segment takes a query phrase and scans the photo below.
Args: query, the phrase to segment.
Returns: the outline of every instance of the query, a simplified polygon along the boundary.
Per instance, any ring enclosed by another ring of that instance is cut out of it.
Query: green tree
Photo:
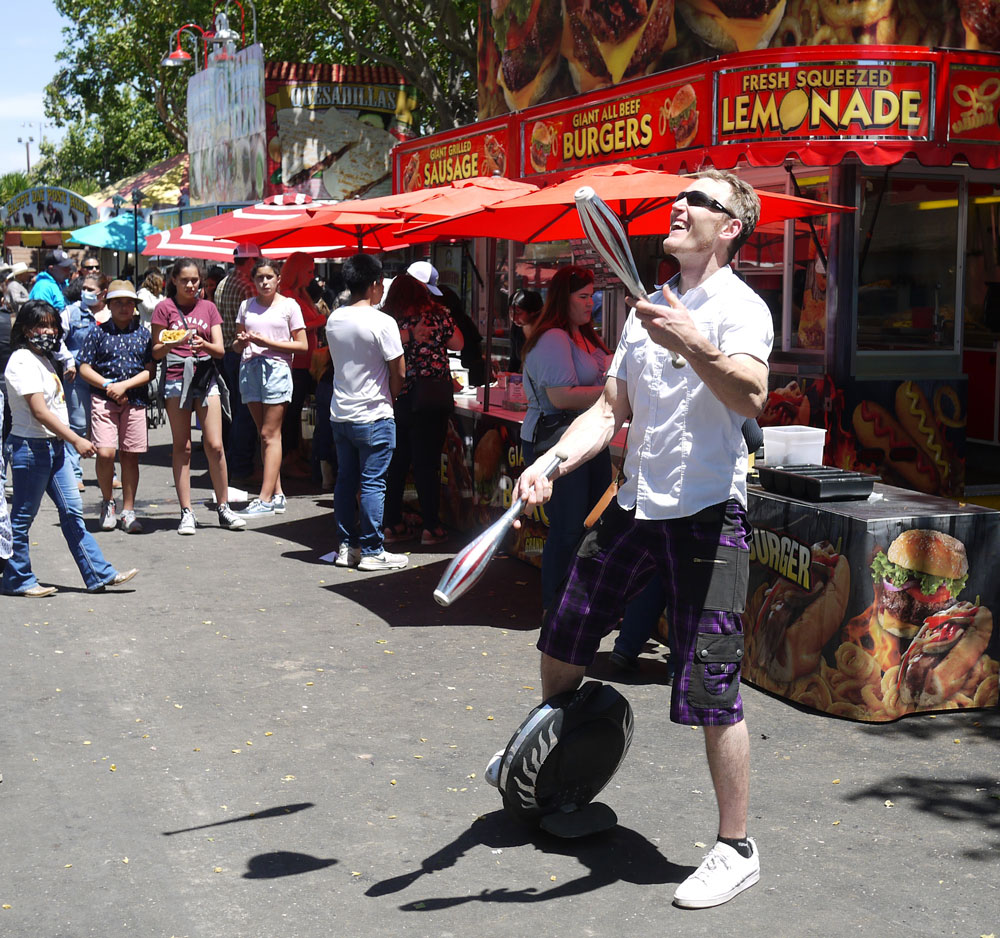
[[[159,61],[174,46],[176,29],[187,22],[208,26],[214,9],[210,0],[178,0],[172,3],[141,3],[136,0],[54,0],[60,13],[77,26],[63,28],[64,47],[57,57],[59,69],[46,90],[46,115],[68,129],[64,142],[46,152],[36,177],[48,182],[89,179],[106,183],[186,148],[186,88],[190,68],[163,68]],[[257,34],[269,61],[381,64],[396,68],[417,91],[420,122],[428,132],[473,121],[476,109],[476,0],[425,0],[421,5],[408,0],[271,0],[258,9]],[[215,6],[228,13],[232,29],[242,26],[238,5],[221,0]],[[246,41],[252,41],[251,7],[246,1]],[[192,40],[186,32],[182,47],[190,52]]]
[[[4,205],[21,192],[29,187],[30,183],[27,174],[20,172],[8,172],[0,175],[0,206]]]

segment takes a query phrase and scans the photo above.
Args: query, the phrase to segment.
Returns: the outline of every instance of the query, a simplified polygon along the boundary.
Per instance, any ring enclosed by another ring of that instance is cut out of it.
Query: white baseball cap
[[[439,275],[437,269],[430,263],[426,261],[415,261],[407,269],[407,274],[424,283],[432,294],[438,296],[443,296],[442,292],[437,285]]]

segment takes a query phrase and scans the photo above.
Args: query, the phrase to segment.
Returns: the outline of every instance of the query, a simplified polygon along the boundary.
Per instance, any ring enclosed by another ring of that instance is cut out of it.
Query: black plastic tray
[[[818,465],[798,465],[775,467],[758,466],[758,472],[761,486],[767,491],[807,501],[828,501],[866,499],[871,493],[878,477],[871,475]]]

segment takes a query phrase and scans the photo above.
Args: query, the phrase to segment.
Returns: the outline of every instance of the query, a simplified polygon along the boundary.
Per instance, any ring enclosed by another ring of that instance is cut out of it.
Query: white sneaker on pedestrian
[[[275,494],[273,497],[272,502],[274,513],[279,514],[286,512],[286,498],[284,494]]]
[[[240,515],[247,517],[254,517],[274,514],[274,505],[273,501],[264,502],[259,498],[255,498],[249,503],[247,507],[239,512]]]
[[[235,513],[230,507],[228,503],[223,503],[218,506],[217,511],[220,527],[227,530],[242,530],[246,528],[246,522]]]
[[[192,535],[196,534],[196,523],[193,511],[189,508],[182,509],[182,514],[177,533],[181,535]]]
[[[502,766],[503,759],[506,749],[501,749],[494,754],[490,760],[484,773],[484,777],[488,784],[496,788],[499,788],[500,771]]]
[[[101,509],[101,529],[105,531],[114,530],[117,524],[116,513],[116,504],[114,498],[107,500],[102,500]]]
[[[361,552],[360,547],[352,547],[346,543],[342,543],[338,549],[337,556],[334,562],[335,566],[342,567],[358,567],[361,559]]]
[[[140,521],[136,517],[134,510],[124,510],[121,515],[119,521],[121,529],[126,533],[133,534],[138,534],[143,532],[143,527]]]
[[[676,889],[673,900],[676,905],[683,908],[708,908],[727,902],[744,890],[758,882],[760,874],[759,854],[754,839],[747,837],[753,853],[749,860],[727,844],[717,842],[705,857],[698,869]]]
[[[408,556],[401,554],[394,554],[383,550],[380,554],[372,555],[368,555],[361,557],[358,569],[362,571],[375,571],[382,570],[399,569],[407,566],[408,562]]]

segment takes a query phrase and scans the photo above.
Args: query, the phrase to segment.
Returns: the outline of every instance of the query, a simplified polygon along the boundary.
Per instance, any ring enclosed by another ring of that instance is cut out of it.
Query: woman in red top
[[[279,284],[280,293],[295,300],[300,307],[305,324],[308,346],[307,351],[295,353],[292,360],[292,397],[284,416],[282,426],[282,449],[284,456],[280,472],[289,476],[307,477],[311,475],[311,469],[299,451],[301,436],[301,416],[306,397],[315,387],[310,371],[314,351],[317,347],[319,331],[325,328],[326,318],[319,311],[307,292],[307,288],[314,276],[314,260],[304,252],[296,252],[285,261],[281,269]]]

